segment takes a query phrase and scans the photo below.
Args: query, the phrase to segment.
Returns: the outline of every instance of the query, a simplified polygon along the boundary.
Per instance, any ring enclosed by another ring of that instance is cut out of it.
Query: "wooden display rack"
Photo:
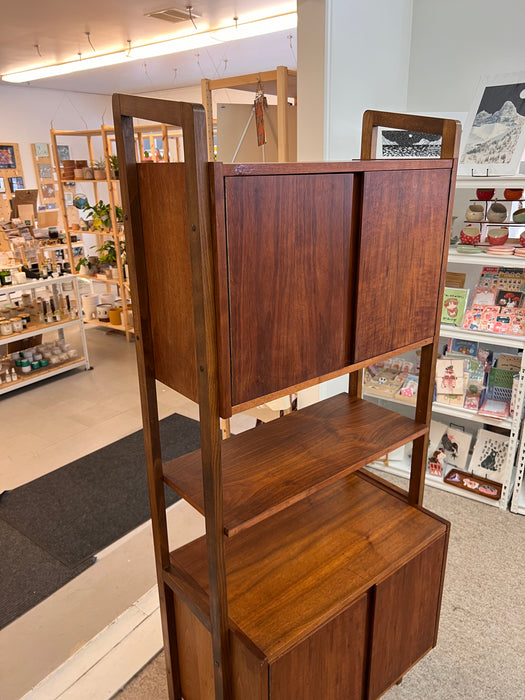
[[[115,94],[113,104],[124,205],[133,302],[138,320],[137,351],[157,573],[170,699],[268,700],[308,699],[377,698],[436,644],[449,523],[421,508],[439,322],[459,141],[459,126],[455,121],[373,112],[364,114],[362,160],[346,163],[231,165],[208,163],[205,112],[201,106]],[[421,375],[414,421],[361,399],[361,369],[370,364],[421,346]],[[219,420],[264,401],[342,374],[350,374],[350,391],[221,442]],[[199,402],[201,449],[162,464],[156,391],[156,379]],[[183,130],[185,164],[135,164],[133,118],[176,124]],[[441,160],[371,161],[378,125],[443,135]],[[166,483],[205,515],[206,535],[170,553],[163,492]],[[413,441],[410,487],[406,493],[362,469],[372,460]]]
[[[216,89],[232,88],[257,93],[258,86],[263,83],[265,94],[277,95],[277,134],[278,162],[285,162],[289,161],[288,152],[288,114],[286,109],[288,97],[297,100],[297,72],[290,70],[284,66],[278,66],[276,70],[212,80],[208,79],[201,79],[202,98],[206,113],[208,156],[210,161],[214,161],[213,121],[212,91]]]
[[[51,129],[52,150],[56,166],[60,209],[64,223],[68,255],[73,273],[75,272],[74,266],[73,248],[75,244],[71,240],[71,233],[79,234],[82,232],[70,230],[68,221],[65,194],[66,190],[65,183],[60,171],[60,163],[56,141],[62,139],[68,141],[80,136],[86,139],[88,160],[92,164],[95,160],[94,141],[100,141],[105,163],[105,180],[74,178],[75,182],[88,183],[93,186],[94,200],[97,201],[102,198],[100,194],[100,186],[107,186],[109,203],[111,208],[111,232],[97,233],[97,244],[102,245],[105,237],[111,236],[115,243],[115,249],[119,250],[119,242],[124,240],[124,234],[120,233],[115,214],[115,207],[120,200],[120,184],[118,179],[112,176],[109,157],[113,154],[115,138],[114,128],[103,124],[100,129],[75,131],[59,130]],[[180,160],[179,130],[165,124],[134,126],[137,160],[142,160],[144,151],[143,144],[146,135],[152,140],[159,134],[163,141],[164,157],[169,161],[169,136],[175,135],[176,161]],[[111,285],[117,284],[123,307],[122,326],[109,326],[113,330],[122,330],[130,341],[135,331],[129,322],[126,310],[129,297],[129,284],[125,278],[123,264],[118,254],[116,260],[118,275],[117,279],[107,280],[100,278],[85,278],[92,282],[106,283],[109,292]],[[95,318],[85,321],[92,325],[99,325],[107,329],[108,324],[99,322]]]

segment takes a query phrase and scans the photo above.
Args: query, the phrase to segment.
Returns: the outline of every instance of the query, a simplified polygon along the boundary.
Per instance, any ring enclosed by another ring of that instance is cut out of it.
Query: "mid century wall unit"
[[[364,117],[362,160],[348,163],[229,165],[207,162],[205,111],[202,106],[115,94],[114,112],[131,269],[132,296],[138,320],[137,347],[158,581],[171,698],[257,700],[377,698],[436,644],[449,523],[421,508],[436,349],[460,129],[454,121],[369,112]],[[414,421],[361,399],[360,370],[371,362],[422,347],[420,388]],[[219,420],[247,407],[340,374],[349,373],[351,390],[221,442]],[[161,459],[155,378],[200,403],[201,450],[163,464]],[[444,134],[441,160],[373,160],[377,125]],[[185,163],[135,163],[133,117],[175,124],[183,129]],[[168,484],[205,515],[206,535],[170,553],[164,506],[164,484]],[[412,440],[413,446],[410,486],[406,493],[362,469],[370,461]]]

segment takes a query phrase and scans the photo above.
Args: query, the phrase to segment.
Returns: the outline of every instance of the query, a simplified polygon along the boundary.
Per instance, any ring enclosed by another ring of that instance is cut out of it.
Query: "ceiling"
[[[130,39],[131,45],[169,38],[181,32],[188,33],[196,31],[190,20],[174,23],[145,16],[145,13],[173,7],[183,10],[190,4],[189,0],[91,0],[84,2],[29,0],[2,4],[2,40],[0,44],[0,74],[46,64],[78,59],[80,52],[84,58],[94,54],[90,40],[96,54],[125,49]],[[142,93],[199,84],[202,77],[213,79],[272,69],[281,64],[296,70],[296,30],[289,30],[254,38],[227,42],[211,47],[144,60],[133,60],[117,66],[87,70],[68,75],[21,84],[25,86],[105,94],[116,92]],[[192,13],[200,15],[194,19],[198,31],[233,23],[235,15],[240,22],[296,10],[296,0],[192,0]]]

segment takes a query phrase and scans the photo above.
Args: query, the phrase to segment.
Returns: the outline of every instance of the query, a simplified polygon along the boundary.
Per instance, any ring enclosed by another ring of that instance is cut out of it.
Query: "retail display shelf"
[[[79,279],[88,282],[94,282],[106,284],[111,284],[120,285],[120,280],[115,278],[108,278],[105,276],[100,276],[94,275],[90,276],[82,275],[78,275]]]
[[[491,506],[501,508],[500,500],[489,499],[445,483],[441,478],[427,474],[425,475],[425,484],[453,494],[462,496],[471,500]],[[380,461],[375,461],[367,466],[379,471],[406,479],[410,479],[410,467],[408,462],[390,463],[387,465]],[[524,505],[524,514],[525,512],[525,503]]]
[[[39,381],[44,378],[48,378],[77,368],[84,367],[89,370],[89,363],[84,356],[57,366],[49,366],[40,370],[32,371],[27,377],[22,375],[16,380],[9,383],[3,383],[0,387],[0,395],[31,384]]]
[[[433,402],[432,407],[433,412],[464,419],[489,425],[510,429],[512,425],[512,419],[510,418],[500,419],[479,414],[475,411],[455,406]]]
[[[88,319],[84,318],[83,320],[85,324],[96,326],[104,328],[108,330],[113,330],[125,332],[127,330],[122,323],[118,325],[107,322],[100,321],[96,319]],[[134,333],[133,328],[128,328],[128,332]]]
[[[475,189],[487,186],[500,188],[525,186],[525,173],[524,175],[514,176],[505,176],[485,175],[461,177],[458,176],[456,183],[456,187],[462,189]]]
[[[44,279],[42,278],[35,280],[28,279],[27,282],[15,285],[9,285],[0,287],[0,295],[5,294],[9,294],[34,288],[48,286],[51,284],[58,284],[75,280],[76,275],[67,274],[66,275],[49,277]]]
[[[464,339],[476,341],[482,343],[506,347],[519,348],[523,348],[525,341],[525,336],[521,336],[491,333],[480,331],[475,331],[450,325],[441,325],[440,332],[440,337],[444,337]]]
[[[74,324],[78,324],[78,318],[73,319],[69,319],[65,321],[59,321],[51,323],[35,324],[32,323],[29,329],[20,333],[15,333],[5,336],[0,336],[0,345],[4,345],[19,340],[35,336],[35,335],[53,330],[61,329]]]
[[[363,392],[363,397],[370,399],[377,399],[389,402],[400,405],[411,407],[415,407],[416,403],[416,399],[412,402],[399,399],[392,397],[384,396],[371,392],[366,391],[366,388]]]
[[[459,253],[454,249],[450,249],[448,257],[449,263],[468,264],[473,265],[520,268],[525,268],[525,260],[519,256],[511,255],[493,255],[484,252],[477,254],[465,254]]]

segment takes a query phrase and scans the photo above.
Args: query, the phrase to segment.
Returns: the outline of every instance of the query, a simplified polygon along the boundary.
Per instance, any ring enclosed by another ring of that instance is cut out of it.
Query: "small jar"
[[[31,363],[31,369],[34,370],[38,370],[40,367],[40,362],[35,360],[32,362]]]
[[[21,333],[23,330],[23,323],[21,317],[17,316],[18,317],[13,317],[11,320],[13,331],[15,333]]]
[[[31,366],[29,360],[25,359],[23,360],[22,361],[21,366],[20,368],[22,373],[27,374],[31,372]]]
[[[11,335],[13,333],[13,329],[12,324],[10,320],[5,320],[0,323],[0,335],[5,336]]]
[[[27,328],[30,322],[31,318],[29,314],[21,314],[20,317],[22,321],[23,327],[25,329]]]
[[[40,367],[47,367],[49,363],[48,359],[44,358],[42,358],[39,362]]]

